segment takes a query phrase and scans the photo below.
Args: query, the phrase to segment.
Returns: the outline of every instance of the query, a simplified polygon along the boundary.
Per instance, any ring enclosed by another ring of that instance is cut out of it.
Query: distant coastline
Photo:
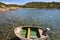
[[[60,2],[30,2],[23,5],[11,4],[7,4],[0,2],[0,12],[6,12],[18,9],[23,8],[28,8],[41,9],[46,9],[44,8],[49,9],[60,9]]]

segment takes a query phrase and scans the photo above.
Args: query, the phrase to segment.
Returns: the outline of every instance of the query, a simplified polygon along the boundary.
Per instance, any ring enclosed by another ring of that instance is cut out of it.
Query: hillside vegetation
[[[6,7],[20,7],[20,5],[14,4],[7,4],[0,2],[0,7],[3,8],[3,6]]]
[[[24,5],[21,6],[24,8],[60,8],[60,2],[31,2],[29,3],[28,3]]]
[[[0,8],[9,7],[14,7],[27,8],[60,8],[60,2],[30,2],[23,5],[11,4],[7,4],[0,2]]]
[[[19,9],[20,7],[20,5],[14,4],[7,4],[0,2],[0,12],[7,12],[13,10]]]

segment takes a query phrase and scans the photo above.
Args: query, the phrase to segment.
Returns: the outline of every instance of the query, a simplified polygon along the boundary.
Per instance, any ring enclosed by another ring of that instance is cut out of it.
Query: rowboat
[[[49,36],[48,36],[47,32],[44,32],[44,29],[42,27],[34,26],[21,26],[14,29],[14,31],[15,35],[19,38],[21,39],[19,40],[47,40]]]

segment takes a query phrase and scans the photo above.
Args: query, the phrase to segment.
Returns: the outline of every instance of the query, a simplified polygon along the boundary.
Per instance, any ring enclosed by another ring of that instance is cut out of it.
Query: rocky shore
[[[0,8],[0,12],[6,12],[14,10],[19,9],[19,7],[6,7],[4,8]]]

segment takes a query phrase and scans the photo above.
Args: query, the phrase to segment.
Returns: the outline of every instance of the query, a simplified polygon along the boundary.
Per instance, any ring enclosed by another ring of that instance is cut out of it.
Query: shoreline
[[[58,9],[56,8],[26,8],[14,7],[6,7],[4,8],[0,8],[0,12],[7,12],[19,9]]]
[[[16,10],[20,8],[18,7],[6,7],[4,8],[0,8],[0,12],[6,12]]]

